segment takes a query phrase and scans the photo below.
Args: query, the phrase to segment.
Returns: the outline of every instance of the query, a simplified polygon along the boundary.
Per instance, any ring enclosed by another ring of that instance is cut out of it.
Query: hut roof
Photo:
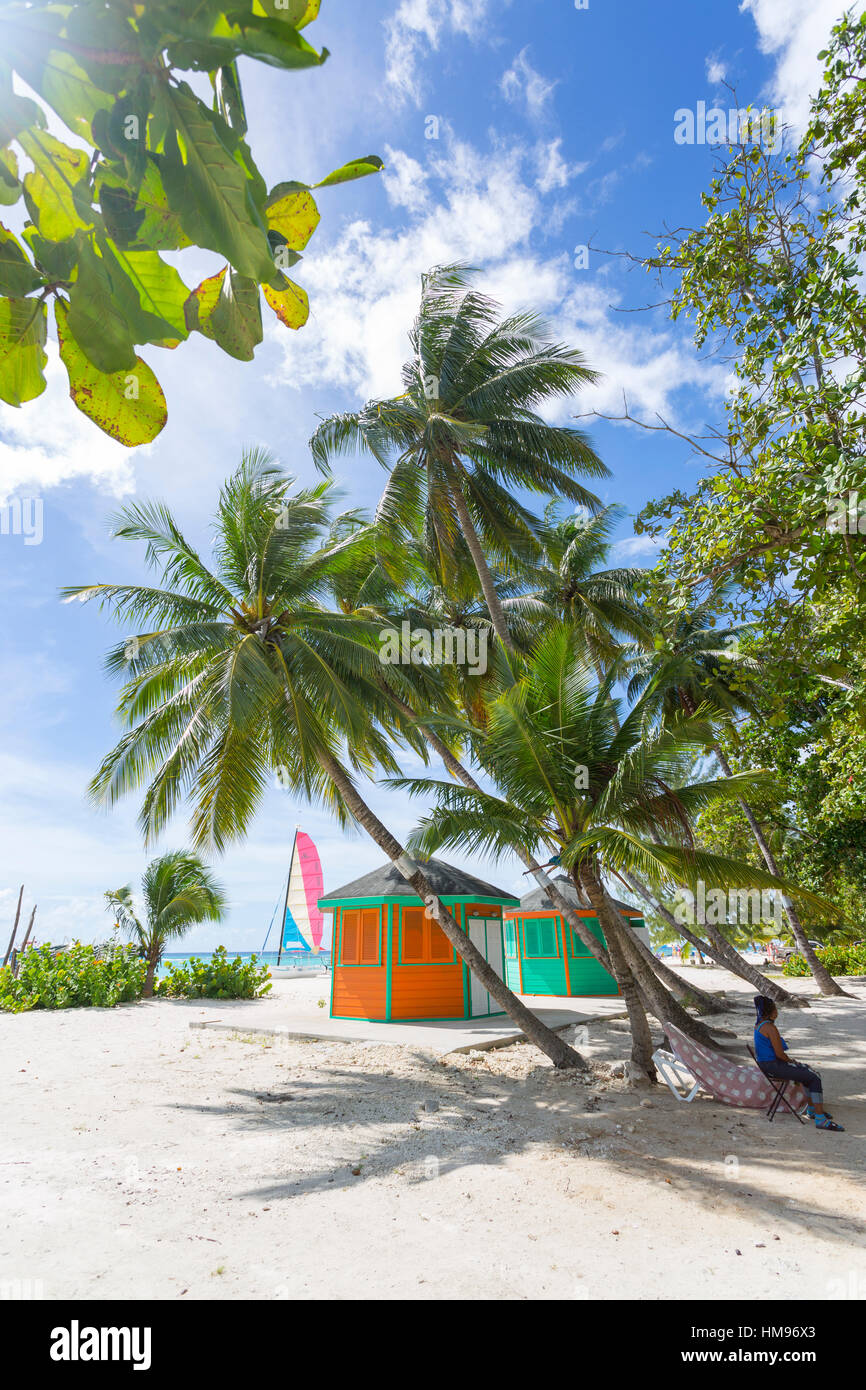
[[[560,874],[552,880],[569,904],[583,910],[592,910],[591,904],[566,875]],[[540,887],[536,887],[532,892],[521,898],[520,907],[525,910],[530,911],[553,909],[553,904],[545,891]],[[624,902],[613,899],[620,911],[639,916],[639,910]]]
[[[434,890],[438,896],[472,899],[493,899],[510,906],[519,904],[516,895],[494,886],[444,862],[435,858],[419,863]],[[360,878],[319,898],[318,905],[321,909],[355,899],[380,899],[400,897],[418,899],[417,892],[392,863],[388,862]]]

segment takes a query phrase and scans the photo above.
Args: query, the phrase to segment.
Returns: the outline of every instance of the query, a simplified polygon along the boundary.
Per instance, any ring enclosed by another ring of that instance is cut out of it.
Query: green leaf
[[[43,372],[47,359],[44,349],[47,329],[46,304],[40,299],[8,298],[0,300],[0,399],[16,407],[39,396],[45,388],[46,383]]]
[[[284,276],[286,289],[276,291],[268,284],[263,284],[262,289],[265,299],[281,321],[289,328],[298,329],[306,323],[309,317],[309,301],[306,292],[299,286]]]
[[[20,199],[23,190],[18,178],[18,168],[16,156],[12,150],[6,149],[0,149],[0,204],[7,205],[12,205]]]
[[[167,91],[165,99],[176,122],[180,151],[178,158],[168,152],[158,160],[169,205],[176,212],[187,235],[196,243],[222,254],[241,274],[257,280],[267,278],[273,266],[265,229],[255,223],[247,195],[249,182],[221,136],[231,142],[231,132],[219,116],[208,111],[185,83],[178,88]]]
[[[44,128],[45,118],[41,109],[32,99],[21,96],[13,92],[11,87],[4,84],[0,88],[0,146],[6,146],[23,131],[32,126]]]
[[[29,261],[15,236],[0,223],[0,295],[18,297],[27,295],[42,284],[42,278]]]
[[[262,339],[262,325],[258,283],[225,268],[216,275],[208,278],[194,290],[187,301],[187,323],[191,331],[198,331],[215,342],[230,355],[240,360],[252,360],[255,348]]]
[[[69,376],[71,398],[78,408],[111,437],[130,447],[136,447],[152,441],[164,427],[167,417],[166,402],[157,378],[147,364],[136,356],[131,371],[107,374],[97,370],[79,345],[69,327],[67,306],[58,298],[55,302],[55,315],[61,359]]]
[[[200,30],[195,36],[169,44],[167,52],[170,65],[180,68],[209,71],[243,57],[253,58],[284,69],[303,69],[322,64],[329,57],[327,48],[319,52],[304,40],[294,27],[283,21],[253,14],[223,13],[210,26],[206,35]]]
[[[90,361],[101,373],[112,373],[131,370],[136,360],[133,332],[117,301],[115,288],[106,263],[83,237],[78,242],[79,255],[77,276],[70,290],[68,317],[69,331]]]
[[[280,233],[289,247],[299,252],[307,245],[320,220],[320,215],[315,202],[305,185],[283,183],[276,186],[269,195],[265,210],[268,228]]]
[[[35,169],[24,177],[25,200],[31,217],[42,235],[50,240],[59,241],[75,234],[76,230],[92,226],[94,222],[84,220],[81,214],[82,199],[74,195],[87,175],[89,160],[86,152],[71,148],[46,131],[29,129],[19,133],[18,139],[24,151],[33,162]]]
[[[332,186],[364,177],[382,170],[384,166],[382,159],[374,155],[369,155],[349,162],[331,173],[313,186],[318,187]]]
[[[116,263],[136,292],[140,309],[154,321],[148,325],[152,333],[145,339],[138,334],[136,321],[130,323],[135,342],[150,341],[162,345],[175,344],[187,336],[184,308],[189,293],[188,288],[175,268],[164,261],[155,250],[127,250],[114,246],[111,251]],[[160,324],[171,330],[168,335],[162,334]]]
[[[39,235],[38,230],[31,224],[27,224],[22,233],[22,237],[29,247],[37,265],[47,279],[61,282],[70,281],[73,275],[77,254],[75,242],[71,239],[59,242],[49,241]]]

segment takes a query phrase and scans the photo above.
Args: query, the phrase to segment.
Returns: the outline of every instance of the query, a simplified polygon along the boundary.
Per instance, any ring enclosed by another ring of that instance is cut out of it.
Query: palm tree
[[[389,400],[370,401],[358,411],[334,415],[322,422],[310,441],[315,460],[325,470],[335,454],[361,449],[370,453],[389,473],[376,518],[392,534],[414,535],[423,528],[441,571],[452,561],[461,532],[472,559],[496,635],[506,649],[514,648],[491,568],[491,558],[507,564],[541,554],[537,519],[514,497],[513,488],[563,496],[594,511],[599,501],[576,480],[576,473],[602,478],[609,473],[580,430],[545,423],[537,409],[556,397],[567,396],[597,379],[578,351],[554,343],[544,322],[534,313],[520,313],[500,320],[497,304],[469,287],[473,271],[459,265],[436,269],[423,277],[421,307],[410,334],[413,357],[403,366],[403,393]]]
[[[379,657],[380,618],[335,611],[322,602],[342,573],[355,573],[370,536],[354,514],[332,521],[333,481],[292,492],[292,482],[260,450],[247,455],[219,495],[211,566],[191,546],[164,505],[135,503],[122,511],[115,535],[146,543],[146,560],[159,577],[156,586],[101,584],[66,589],[66,598],[100,602],[125,622],[149,626],[108,654],[108,670],[126,676],[118,711],[128,730],[102,763],[90,787],[93,798],[110,806],[128,792],[146,788],[139,822],[147,843],[162,831],[184,797],[191,803],[191,843],[220,849],[247,831],[275,768],[297,795],[327,804],[341,824],[359,823],[415,889],[464,961],[517,1024],[559,1066],[580,1065],[580,1057],[512,994],[433,892],[425,873],[364,801],[351,774],[399,771],[390,743],[409,738],[423,751],[424,739],[405,725],[392,702]],[[393,676],[396,687],[411,689],[418,676],[411,665]]]
[[[144,997],[152,996],[155,972],[169,942],[183,937],[192,926],[207,921],[221,921],[225,911],[225,898],[210,869],[193,853],[177,849],[151,861],[142,876],[141,895],[144,909],[142,918],[136,914],[131,885],[105,893],[106,906],[121,930],[137,943],[139,952],[146,962]]]
[[[530,647],[537,638],[539,626],[559,621],[570,622],[599,673],[619,656],[618,636],[645,641],[649,638],[646,619],[634,591],[641,571],[632,567],[603,568],[607,563],[614,529],[625,509],[609,504],[594,516],[580,510],[562,519],[556,518],[561,504],[555,500],[547,507],[542,535],[543,553],[530,566],[531,587],[503,602],[512,633],[525,631]]]
[[[416,777],[397,782],[415,794],[437,793],[437,802],[410,840],[411,847],[428,854],[446,843],[495,854],[556,848],[563,867],[594,908],[608,944],[611,968],[623,993],[632,1024],[633,1061],[648,1077],[653,1075],[649,1029],[635,982],[661,1022],[680,1022],[671,999],[636,946],[607,889],[604,876],[634,872],[660,888],[702,880],[717,887],[746,883],[759,887],[779,887],[779,879],[734,860],[704,852],[695,843],[690,822],[702,807],[768,786],[769,774],[752,772],[715,780],[685,782],[684,773],[711,733],[703,718],[679,713],[667,725],[649,730],[640,701],[620,723],[611,698],[612,675],[598,684],[587,663],[575,654],[571,631],[559,626],[543,636],[517,681],[503,683],[501,692],[489,705],[486,729],[464,728],[478,762],[495,782],[495,792]],[[574,771],[578,765],[586,771],[576,787]]]
[[[723,718],[738,712],[757,713],[740,677],[748,673],[754,675],[761,668],[756,660],[739,653],[739,639],[749,630],[745,624],[722,629],[715,625],[715,614],[725,592],[718,592],[688,612],[659,608],[654,626],[654,645],[635,656],[629,688],[630,697],[642,690],[652,690],[664,712],[678,708],[693,714],[699,704],[707,703]],[[790,895],[782,893],[782,901],[797,948],[803,954],[822,995],[848,997],[815,954]],[[738,801],[769,872],[779,878],[779,866],[764,830],[747,798]],[[734,772],[715,735],[710,744],[725,776],[732,777]]]

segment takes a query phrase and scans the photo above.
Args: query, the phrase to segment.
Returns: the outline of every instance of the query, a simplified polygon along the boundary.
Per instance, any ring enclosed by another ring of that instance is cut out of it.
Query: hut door
[[[503,978],[502,925],[499,918],[486,919],[470,917],[468,921],[468,931],[470,939],[500,977]],[[483,1016],[499,1011],[499,1005],[470,970],[470,1016]]]

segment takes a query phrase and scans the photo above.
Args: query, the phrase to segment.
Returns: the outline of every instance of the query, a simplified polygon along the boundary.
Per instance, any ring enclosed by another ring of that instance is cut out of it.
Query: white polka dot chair
[[[691,1101],[700,1089],[722,1103],[731,1106],[764,1110],[771,1120],[781,1104],[799,1119],[809,1100],[801,1085],[792,1082],[780,1083],[764,1076],[758,1067],[737,1063],[689,1038],[673,1024],[665,1023],[665,1031],[672,1052],[658,1049],[653,1059],[660,1074],[676,1097],[682,1101]]]

